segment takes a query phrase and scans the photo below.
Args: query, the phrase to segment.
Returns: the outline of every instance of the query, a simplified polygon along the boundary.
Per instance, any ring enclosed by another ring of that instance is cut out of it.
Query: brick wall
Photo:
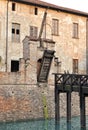
[[[48,115],[49,118],[54,118],[55,114],[54,94],[54,88],[51,86],[46,87],[43,83],[42,88],[40,85],[40,87],[36,85],[37,86],[33,85],[0,85],[0,122],[4,121],[8,121],[25,120],[30,119],[45,118],[44,107],[47,107]],[[73,93],[72,96],[72,116],[76,116],[80,114],[79,103],[79,98],[78,93]],[[66,98],[65,94],[61,94],[60,97],[60,108],[61,116],[64,117],[66,116]],[[43,97],[47,98],[46,99],[46,106],[45,106],[43,101]]]

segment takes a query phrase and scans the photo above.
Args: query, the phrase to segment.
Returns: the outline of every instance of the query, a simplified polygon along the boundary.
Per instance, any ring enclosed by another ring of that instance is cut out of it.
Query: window
[[[12,3],[12,11],[13,11],[17,10],[14,8],[16,8],[16,4],[14,3]]]
[[[36,39],[37,37],[38,32],[38,28],[34,26],[30,26],[30,38],[32,38]]]
[[[73,23],[73,38],[78,38],[78,23]]]
[[[35,15],[38,15],[38,8],[35,8]]]
[[[12,42],[20,42],[20,24],[14,23],[12,23]]]
[[[78,59],[73,59],[73,73],[78,73]]]
[[[52,34],[54,35],[58,35],[59,24],[59,20],[57,19],[52,19]]]
[[[19,61],[13,60],[11,60],[11,72],[15,72],[19,71]]]

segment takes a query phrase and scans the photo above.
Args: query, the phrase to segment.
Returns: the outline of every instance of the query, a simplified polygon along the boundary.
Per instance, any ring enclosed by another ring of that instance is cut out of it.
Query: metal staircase
[[[51,64],[54,54],[55,51],[51,50],[45,50],[43,56],[40,69],[39,74],[37,78],[38,82],[47,82],[48,77],[51,65]]]

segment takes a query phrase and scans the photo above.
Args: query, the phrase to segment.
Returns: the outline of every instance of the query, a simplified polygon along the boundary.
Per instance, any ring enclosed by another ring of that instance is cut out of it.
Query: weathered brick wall
[[[42,87],[37,86],[33,85],[0,85],[0,121],[8,121],[25,120],[30,119],[45,118],[44,109],[44,107],[47,107],[48,113],[48,117],[50,118],[54,118],[55,114],[55,110],[54,95],[54,88],[51,86],[44,87],[46,86],[44,85],[42,85]],[[72,116],[76,116],[80,114],[79,103],[79,99],[78,94],[74,93],[72,95]],[[60,108],[61,116],[64,117],[66,116],[66,98],[65,94],[61,94],[60,97]],[[46,106],[44,106],[43,97],[47,98],[46,99]]]
[[[37,86],[31,85],[28,86],[24,85],[0,85],[0,121],[10,121],[23,120],[39,118],[44,118],[44,106],[45,108],[43,101],[43,96],[47,97],[46,98],[46,99],[48,110],[49,117],[54,117],[54,100],[53,102],[54,97],[53,90],[49,88],[46,87],[45,89]],[[49,91],[46,90],[49,89]]]

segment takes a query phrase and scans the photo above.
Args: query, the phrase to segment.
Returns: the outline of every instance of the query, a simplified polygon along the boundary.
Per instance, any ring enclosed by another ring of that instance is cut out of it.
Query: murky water
[[[55,125],[55,121],[54,119],[50,120],[43,120],[31,121],[21,122],[7,123],[1,123],[0,126],[0,130],[84,130],[80,128],[80,118],[78,117],[73,117],[71,121],[71,124],[67,124],[66,122],[66,118],[61,118],[60,122],[60,126],[59,124],[57,125]],[[88,116],[87,118],[86,127],[87,125],[86,130],[88,130]]]

